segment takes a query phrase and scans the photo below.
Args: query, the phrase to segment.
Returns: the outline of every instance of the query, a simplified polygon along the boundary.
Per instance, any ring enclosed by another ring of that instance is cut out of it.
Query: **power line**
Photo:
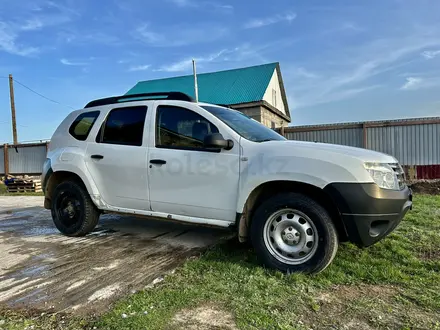
[[[13,80],[20,85],[25,88],[39,96],[49,101],[72,109],[75,110],[74,108],[68,105],[63,104],[59,102],[49,98],[45,96],[40,93],[39,93],[27,86],[20,82],[14,78]],[[8,79],[8,77],[4,76],[0,76],[0,78],[4,78]]]
[[[17,126],[24,127],[24,128],[28,128],[30,126],[17,124]],[[5,124],[10,124],[10,122],[7,122],[3,121],[5,122],[0,122],[0,125]]]
[[[49,101],[57,104],[63,106],[68,107],[74,110],[75,110],[74,108],[68,105],[65,105],[59,102],[49,98],[39,93],[27,86],[20,82],[14,78],[13,80],[20,85],[25,88],[39,96]]]

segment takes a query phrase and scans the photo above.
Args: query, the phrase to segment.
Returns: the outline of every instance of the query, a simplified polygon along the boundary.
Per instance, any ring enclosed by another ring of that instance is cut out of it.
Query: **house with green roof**
[[[269,127],[274,128],[286,126],[291,122],[290,112],[284,87],[279,63],[271,63],[261,65],[215,72],[197,74],[199,101],[227,106],[240,111]],[[128,95],[132,94],[175,91],[185,93],[194,97],[194,79],[193,75],[182,76],[151,80],[138,82],[134,87],[127,92]]]

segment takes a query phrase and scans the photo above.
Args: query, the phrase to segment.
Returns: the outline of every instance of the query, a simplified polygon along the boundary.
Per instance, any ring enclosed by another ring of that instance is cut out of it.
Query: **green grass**
[[[195,259],[188,261],[172,275],[166,276],[164,281],[153,288],[133,295],[119,302],[107,313],[98,318],[89,321],[70,319],[74,327],[110,329],[199,329],[198,321],[190,318],[180,323],[174,319],[177,312],[187,315],[196,308],[209,308],[232,315],[238,329],[339,329],[345,326],[349,329],[440,329],[440,196],[416,195],[414,209],[406,217],[397,230],[386,239],[368,249],[359,249],[350,244],[342,244],[332,265],[321,274],[310,276],[300,274],[286,275],[260,267],[252,250],[233,241],[214,248]],[[37,320],[32,323],[46,329],[52,328]],[[30,320],[24,317],[21,324]]]
[[[375,327],[388,326],[392,329],[409,329],[415,326],[428,329],[440,328],[440,196],[417,195],[415,199],[415,206],[395,232],[383,241],[367,249],[360,249],[350,244],[342,244],[332,265],[324,272],[315,276],[297,275],[286,276],[278,272],[266,270],[258,266],[254,252],[233,242],[210,250],[199,259],[189,261],[173,275],[167,277],[165,281],[157,287],[137,294],[117,304],[112,311],[102,317],[97,323],[97,328],[114,329],[133,329],[137,328],[166,329],[172,327],[172,318],[178,311],[206,305],[230,312],[235,318],[237,327],[241,329],[299,329],[303,328],[326,329],[332,326],[341,326],[353,320]],[[126,318],[120,317],[124,313],[133,315]],[[144,310],[150,311],[147,315],[142,314]]]
[[[3,194],[7,193],[7,190],[6,185],[5,185],[2,183],[0,183],[0,195]]]
[[[0,183],[0,196],[44,196],[44,194],[43,192],[39,192],[35,193],[36,192],[18,193],[9,193],[8,194],[6,185]]]
[[[0,196],[13,196],[11,197],[18,196],[44,196],[44,193],[42,192],[34,192],[16,193],[10,193],[6,192],[2,193],[0,191]]]
[[[4,310],[0,309],[0,329],[19,330],[27,329],[28,330],[34,329],[35,330],[39,329],[43,330],[52,329],[61,329],[70,330],[87,328],[89,321],[82,319],[69,317],[68,315],[40,313],[35,311],[28,311],[16,312],[8,310]]]

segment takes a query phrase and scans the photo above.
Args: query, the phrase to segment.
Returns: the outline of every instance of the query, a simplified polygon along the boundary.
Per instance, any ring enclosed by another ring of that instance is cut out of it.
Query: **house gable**
[[[267,102],[271,106],[276,109],[287,117],[290,123],[290,113],[287,101],[287,97],[285,92],[284,85],[279,64],[277,64],[263,97],[263,101]]]
[[[282,95],[280,84],[276,70],[274,70],[274,71],[268,86],[263,97],[263,100],[267,102],[271,105],[276,108],[284,114],[286,114],[285,105],[283,100]]]

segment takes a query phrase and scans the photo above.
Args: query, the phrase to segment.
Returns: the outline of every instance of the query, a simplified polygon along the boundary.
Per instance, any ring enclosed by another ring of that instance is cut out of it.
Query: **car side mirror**
[[[207,135],[204,140],[204,147],[209,148],[216,148],[221,149],[230,150],[234,147],[234,142],[231,140],[227,140],[219,133],[213,133],[208,135]]]

